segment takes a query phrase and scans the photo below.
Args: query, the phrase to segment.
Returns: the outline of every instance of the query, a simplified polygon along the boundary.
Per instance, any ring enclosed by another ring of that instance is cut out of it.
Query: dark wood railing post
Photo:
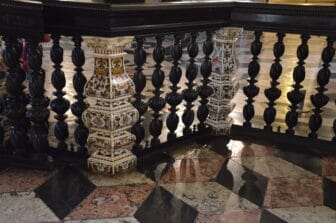
[[[10,126],[9,139],[7,145],[11,147],[10,149],[14,154],[16,156],[26,155],[28,151],[28,146],[27,126],[25,126],[26,104],[23,91],[23,82],[25,79],[25,72],[21,68],[20,58],[22,51],[22,46],[20,42],[15,38],[9,36],[5,36],[4,39],[5,43],[5,47],[3,51],[3,58],[6,65],[8,67],[6,79],[6,83],[5,83],[8,94],[6,98],[5,109],[5,113],[9,121]]]
[[[41,68],[42,64],[43,51],[41,47],[37,38],[33,38],[28,41],[29,46],[28,57],[28,63],[30,68],[29,89],[30,94],[31,98],[31,109],[27,113],[29,118],[32,123],[31,136],[32,145],[35,152],[42,162],[45,158],[49,148],[48,133],[49,124],[48,123],[50,112],[48,108],[49,104],[49,99],[44,96],[45,90],[44,86],[45,80],[45,71]]]
[[[207,118],[209,114],[209,109],[207,105],[208,101],[209,103],[208,97],[210,97],[213,92],[213,90],[209,85],[208,87],[209,80],[212,70],[212,65],[210,56],[214,49],[214,44],[212,38],[212,33],[213,32],[209,31],[206,33],[207,37],[206,40],[203,45],[203,51],[205,55],[203,63],[202,63],[200,71],[203,78],[202,83],[198,91],[201,99],[200,101],[200,105],[197,111],[197,116],[199,121],[198,128],[199,131],[203,131],[205,128],[205,121]]]
[[[298,47],[297,52],[297,56],[299,60],[297,64],[298,64],[294,69],[293,74],[293,78],[295,82],[293,86],[294,89],[290,92],[288,92],[287,97],[288,99],[291,103],[290,107],[290,111],[287,112],[286,117],[286,123],[288,127],[286,131],[287,134],[293,135],[295,131],[294,130],[293,128],[297,125],[298,121],[298,117],[299,115],[297,110],[298,108],[298,104],[303,101],[304,97],[304,95],[300,90],[302,87],[301,83],[305,78],[305,69],[304,64],[305,64],[304,60],[308,57],[309,51],[308,44],[307,44],[310,37],[310,36],[306,34],[302,34],[301,37],[302,44]]]
[[[270,69],[271,84],[271,88],[266,89],[264,93],[265,93],[265,95],[269,101],[268,103],[268,107],[265,109],[263,117],[266,123],[265,127],[264,128],[265,130],[272,131],[272,124],[275,120],[276,114],[276,109],[273,107],[277,104],[275,102],[281,95],[281,90],[277,88],[277,85],[279,85],[278,79],[282,73],[281,56],[284,54],[285,48],[283,41],[285,34],[281,33],[277,33],[278,40],[274,45],[273,49],[273,53],[275,57],[274,63],[272,65]]]
[[[156,63],[154,71],[152,75],[152,83],[154,87],[153,91],[154,95],[149,101],[149,106],[153,111],[152,116],[153,114],[153,118],[150,123],[149,130],[152,136],[151,145],[152,146],[158,145],[160,142],[159,137],[161,133],[163,125],[161,118],[160,111],[164,108],[165,104],[165,99],[160,96],[162,92],[161,91],[161,87],[163,86],[164,78],[164,73],[162,69],[161,70],[162,65],[161,64],[164,59],[165,55],[165,50],[162,44],[164,37],[162,36],[156,36],[156,45],[153,51],[153,58]]]
[[[172,140],[176,138],[175,130],[176,130],[179,122],[179,118],[177,114],[176,115],[177,109],[177,105],[179,105],[182,101],[182,95],[177,92],[180,89],[177,85],[179,82],[181,78],[182,74],[182,70],[179,66],[179,61],[182,55],[182,51],[181,38],[177,33],[175,36],[174,34],[174,44],[172,48],[171,49],[171,53],[173,60],[173,65],[170,72],[169,76],[169,80],[173,84],[170,86],[171,92],[166,95],[166,100],[167,102],[170,106],[170,113],[167,118],[166,123],[167,126],[169,130],[168,137],[167,135],[168,140]]]
[[[186,70],[186,77],[188,81],[186,84],[187,88],[182,92],[183,98],[186,102],[185,107],[186,107],[182,116],[182,119],[185,126],[183,130],[183,135],[188,135],[192,133],[192,131],[190,127],[192,124],[194,120],[195,115],[193,110],[192,109],[194,105],[193,104],[193,100],[194,102],[197,98],[198,94],[196,90],[194,88],[195,85],[194,80],[196,79],[198,71],[197,65],[195,63],[195,58],[198,54],[199,49],[196,40],[198,33],[191,33],[191,38],[187,48],[190,59],[189,58],[189,63]]]
[[[82,114],[88,106],[84,101],[85,97],[83,93],[84,91],[84,87],[87,81],[85,77],[82,72],[83,71],[82,67],[85,62],[85,57],[84,52],[81,47],[81,44],[83,40],[80,36],[74,36],[72,39],[75,46],[72,52],[72,61],[75,66],[75,74],[73,77],[73,85],[75,90],[77,94],[75,97],[77,101],[71,105],[71,110],[74,115],[78,117],[76,121],[78,125],[75,130],[74,135],[75,140],[78,145],[77,152],[82,155],[86,155],[87,151],[86,144],[89,133],[88,129],[84,125],[82,118]]]
[[[254,116],[255,113],[253,104],[254,100],[253,98],[258,95],[259,91],[259,87],[258,87],[254,84],[258,82],[257,81],[256,78],[259,73],[260,69],[260,65],[258,61],[259,60],[258,56],[260,53],[262,48],[262,44],[260,40],[262,33],[259,31],[254,32],[255,38],[251,46],[252,60],[249,64],[248,69],[248,74],[250,78],[248,80],[249,84],[243,88],[244,93],[247,97],[246,104],[243,109],[243,114],[245,121],[243,124],[244,127],[250,127],[252,126],[250,121],[251,121]]]
[[[145,130],[142,124],[143,116],[147,110],[148,106],[143,100],[142,90],[143,91],[146,85],[146,78],[142,71],[143,71],[143,66],[146,61],[146,52],[143,47],[144,39],[143,37],[135,37],[137,45],[134,54],[134,61],[136,65],[135,72],[133,77],[133,81],[135,85],[135,90],[136,92],[134,96],[135,99],[132,104],[138,110],[139,114],[139,118],[137,122],[132,126],[131,132],[135,135],[136,139],[133,148],[133,152],[136,154],[140,153],[143,147],[142,147],[141,143],[145,136]]]
[[[331,62],[335,54],[335,50],[333,46],[334,40],[328,36],[327,41],[327,45],[324,49],[322,53],[323,66],[319,71],[317,77],[317,79],[318,87],[316,88],[317,92],[315,95],[311,95],[311,99],[310,97],[312,104],[316,107],[313,109],[313,113],[314,112],[310,118],[309,123],[309,127],[311,131],[308,136],[312,138],[317,138],[317,130],[321,127],[322,123],[322,118],[321,114],[323,110],[321,108],[328,104],[329,98],[329,97],[323,93],[328,90],[324,87],[329,83],[330,75],[331,77],[331,72],[329,68]]]
[[[57,147],[59,151],[67,151],[68,147],[67,143],[65,141],[69,135],[68,126],[65,120],[67,117],[65,114],[69,108],[70,104],[69,100],[68,100],[63,97],[66,93],[63,90],[66,84],[65,74],[62,70],[63,54],[63,49],[60,45],[60,35],[52,35],[53,45],[50,51],[50,57],[54,65],[54,70],[51,77],[52,83],[56,90],[53,94],[57,97],[51,102],[50,107],[56,114],[55,118],[57,119],[54,129],[54,134],[58,141]]]

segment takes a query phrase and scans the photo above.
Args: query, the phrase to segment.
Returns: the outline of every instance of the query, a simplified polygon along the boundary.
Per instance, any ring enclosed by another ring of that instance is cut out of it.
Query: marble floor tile
[[[44,183],[51,177],[56,173],[56,171],[52,172],[35,170],[23,169],[10,168],[0,172],[0,193],[8,192],[12,192],[17,191],[15,192],[26,191],[32,191]]]
[[[324,157],[322,160],[322,176],[336,176],[336,157],[332,156],[328,157]]]
[[[322,178],[315,176],[317,177],[303,178],[290,178],[284,177],[274,178],[270,179],[265,197],[264,206],[270,208],[294,207],[301,206],[316,206],[323,205],[323,199]]]
[[[127,217],[123,218],[117,218],[101,219],[97,219],[79,220],[72,220],[64,221],[64,223],[140,223],[133,217]]]
[[[149,223],[194,223],[198,213],[196,210],[181,200],[177,198],[172,194],[165,189],[161,187],[156,187],[141,206],[134,215],[136,219],[140,222]]]
[[[264,209],[261,214],[260,221],[258,222],[263,223],[288,223],[288,222],[284,220],[272,213]]]
[[[231,211],[225,212],[221,214],[207,215],[199,214],[196,220],[197,223],[259,223],[260,217],[260,210],[255,210],[249,211],[243,210],[245,211]]]
[[[231,159],[250,169],[260,174],[269,178],[282,177],[291,177],[295,178],[304,177],[312,177],[316,176],[316,175],[304,169],[286,161],[277,157],[243,157],[239,158],[233,158]]]
[[[323,183],[324,201],[324,205],[329,207],[335,210],[336,210],[336,181],[334,181],[336,178],[334,177],[330,178],[332,179],[328,178],[323,178]]]
[[[85,198],[94,190],[96,186],[84,176],[76,169],[71,167],[66,167],[57,174],[52,178],[35,190],[38,197],[42,199],[53,212],[61,219],[63,218]]]
[[[128,185],[108,187],[98,187],[77,206],[66,218],[75,220],[82,219],[91,219],[110,218],[131,217],[136,211],[148,196],[154,187],[153,185],[147,184],[140,184],[136,185]]]
[[[97,186],[100,187],[125,185],[144,184],[154,184],[154,182],[143,174],[135,170],[132,170],[134,171],[122,173],[114,176],[104,175],[99,174],[86,171],[81,172],[86,176],[87,176],[89,180]]]
[[[170,152],[169,153],[175,160],[192,159],[212,158],[217,158],[215,157],[221,156],[215,152],[211,150],[211,146],[207,144],[188,143],[184,145],[182,143],[181,147]]]
[[[9,223],[16,223],[23,222],[28,223],[47,222],[47,221],[51,222],[55,222],[60,221],[51,210],[45,205],[43,201],[36,197],[35,192],[13,192],[11,193],[6,193],[0,194],[0,222]]]
[[[257,144],[250,142],[245,141],[245,142],[237,140],[230,140],[230,141],[227,145],[228,149],[232,152],[230,157],[259,157],[270,156],[274,156],[276,150],[274,146],[270,145]]]
[[[196,209],[199,213],[204,214],[212,215],[214,214],[219,215],[225,212],[236,210],[255,210],[259,207],[247,200],[238,196],[228,189],[219,184],[215,182],[198,182],[196,183],[187,183],[165,184],[161,185],[176,197]]]
[[[224,162],[225,158],[220,156],[210,159],[188,159],[176,160],[166,173],[162,178],[160,182],[163,183],[170,183],[185,182],[183,183],[192,182],[203,182],[213,180],[215,179],[222,166]]]
[[[262,206],[264,202],[264,198],[268,182],[268,179],[264,176],[243,166],[237,163],[232,160],[230,160],[224,164],[217,177],[215,182],[217,182],[233,192],[259,206]]]
[[[314,207],[296,207],[288,208],[268,209],[268,212],[269,211],[277,216],[281,218],[289,223],[299,223],[297,222],[304,223],[335,223],[336,221],[336,211],[324,206],[318,206]]]

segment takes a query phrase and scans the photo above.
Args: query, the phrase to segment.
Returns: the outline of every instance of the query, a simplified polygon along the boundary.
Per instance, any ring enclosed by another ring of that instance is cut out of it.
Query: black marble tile
[[[165,175],[174,162],[174,159],[169,155],[165,153],[155,153],[150,156],[149,156],[144,159],[138,160],[138,164],[137,167],[138,171],[142,173],[149,178],[154,181],[157,182]]]
[[[277,150],[276,155],[277,156],[287,161],[303,168],[311,172],[321,176],[322,174],[322,160],[320,157],[307,153],[300,152],[296,152],[294,147],[290,145],[286,145],[283,144],[275,146],[280,150]]]
[[[139,222],[144,223],[193,223],[198,213],[195,209],[190,206],[182,201],[183,200],[178,199],[165,189],[161,187],[156,187],[136,212],[134,216]]]
[[[275,215],[266,210],[263,210],[261,214],[260,223],[286,223],[288,222]]]
[[[74,168],[70,167],[66,167],[56,175],[50,179],[45,183],[35,190],[35,192],[54,213],[61,219],[63,218],[84,199],[97,187],[84,176],[80,172]]]
[[[224,186],[240,196],[254,203],[259,206],[263,205],[265,194],[267,188],[268,182],[268,178],[259,174],[259,173],[253,171],[231,160],[230,160],[224,164],[217,177],[215,181]]]
[[[336,210],[336,182],[333,181],[329,179],[325,178],[323,178],[323,187],[324,201],[324,205],[329,207],[335,210]]]

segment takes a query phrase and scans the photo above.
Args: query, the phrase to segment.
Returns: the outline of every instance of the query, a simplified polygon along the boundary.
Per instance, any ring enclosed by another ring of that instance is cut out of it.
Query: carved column
[[[142,147],[141,143],[145,136],[145,130],[142,123],[143,121],[143,116],[147,110],[148,106],[143,100],[142,92],[146,85],[146,78],[142,71],[143,71],[143,66],[146,61],[146,53],[143,47],[144,39],[143,37],[135,37],[137,45],[134,54],[134,61],[136,65],[135,72],[133,77],[133,81],[135,85],[135,90],[136,92],[134,96],[135,99],[132,104],[138,110],[139,114],[139,118],[137,122],[132,126],[131,132],[135,135],[136,139],[133,148],[133,152],[136,154],[142,151]]]
[[[180,80],[182,75],[182,71],[180,67],[179,66],[179,61],[182,55],[182,51],[181,38],[179,35],[175,35],[174,38],[175,39],[173,47],[171,49],[171,53],[173,60],[173,65],[172,67],[169,75],[169,79],[172,84],[170,87],[171,91],[171,92],[167,94],[166,99],[167,102],[170,106],[170,113],[167,118],[166,123],[167,126],[170,131],[168,134],[168,140],[172,140],[176,138],[175,130],[176,130],[179,122],[179,118],[177,114],[176,115],[177,109],[177,105],[179,105],[182,101],[182,95],[178,93],[177,92],[179,88],[177,85],[178,84]]]

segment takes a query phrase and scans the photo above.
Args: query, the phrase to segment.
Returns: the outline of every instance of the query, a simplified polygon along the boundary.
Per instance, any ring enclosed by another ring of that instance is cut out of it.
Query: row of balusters
[[[309,120],[309,126],[310,132],[307,137],[314,139],[318,137],[317,132],[322,125],[323,120],[321,114],[323,112],[322,108],[328,103],[329,97],[324,93],[327,91],[326,86],[329,82],[331,74],[329,67],[332,60],[335,54],[334,43],[335,39],[331,37],[327,37],[326,42],[328,43],[322,52],[322,58],[323,64],[317,75],[317,83],[316,94],[310,96],[311,103],[314,105],[313,113]],[[287,93],[287,98],[290,103],[289,110],[286,115],[285,120],[287,127],[286,134],[291,135],[295,134],[294,128],[298,125],[299,111],[299,104],[303,102],[304,98],[304,94],[301,90],[303,86],[301,84],[304,80],[306,75],[305,68],[305,60],[309,54],[308,41],[311,35],[305,34],[301,34],[301,43],[297,49],[297,56],[298,60],[297,65],[293,71],[293,76],[294,82],[292,91]],[[281,57],[284,55],[285,49],[284,41],[285,33],[277,33],[277,41],[274,45],[273,50],[274,58],[275,56],[274,62],[271,66],[270,71],[271,82],[270,83],[271,87],[265,90],[265,95],[268,100],[268,106],[264,111],[263,118],[265,122],[264,130],[268,131],[272,131],[272,124],[275,120],[276,114],[275,104],[276,106],[276,100],[280,98],[281,94],[281,90],[277,88],[279,84],[278,80],[282,73]],[[244,120],[243,127],[252,128],[251,121],[255,114],[254,105],[254,99],[259,93],[259,87],[255,86],[257,82],[256,77],[258,76],[260,69],[260,65],[258,56],[262,49],[262,44],[261,40],[262,32],[256,31],[254,34],[254,40],[251,45],[252,60],[248,66],[248,73],[249,77],[248,81],[248,85],[243,88],[244,93],[247,97],[245,105],[243,109]],[[336,142],[336,118],[333,124],[333,128],[335,135],[332,141]]]
[[[46,75],[42,67],[43,51],[37,39],[26,39],[25,43],[29,45],[28,56],[29,72],[28,77],[29,85],[29,94],[25,93],[26,72],[22,68],[22,63],[20,59],[23,49],[23,43],[16,38],[8,36],[4,36],[5,47],[3,51],[4,61],[8,68],[6,80],[6,87],[8,94],[5,100],[5,113],[8,118],[10,128],[9,135],[5,148],[12,151],[15,156],[22,157],[33,155],[36,159],[44,159],[49,148],[48,135],[50,112],[48,106],[55,112],[56,123],[54,127],[54,134],[57,140],[57,151],[64,152],[71,150],[67,142],[69,135],[66,112],[70,109],[76,117],[76,124],[74,138],[78,147],[72,151],[84,156],[87,152],[86,143],[90,131],[85,127],[81,115],[89,105],[85,102],[84,87],[87,81],[83,73],[83,66],[85,62],[85,53],[82,47],[83,39],[79,36],[74,36],[72,40],[74,44],[71,57],[75,68],[75,73],[73,77],[73,86],[76,92],[75,101],[72,105],[65,97],[66,93],[64,88],[66,84],[65,74],[62,70],[63,54],[63,49],[60,45],[60,35],[51,35],[53,44],[49,54],[54,67],[51,77],[52,84],[55,89],[53,93],[54,97],[51,101],[45,96],[45,81]],[[151,108],[153,117],[150,123],[149,130],[152,136],[151,143],[152,147],[161,143],[159,139],[162,131],[163,124],[160,112],[168,102],[170,111],[165,123],[169,130],[168,137],[169,141],[176,139],[176,131],[179,121],[177,113],[177,107],[184,99],[185,107],[182,117],[184,125],[183,134],[188,135],[192,133],[191,126],[195,118],[193,108],[195,100],[200,96],[200,105],[197,111],[197,116],[199,120],[198,128],[200,132],[206,128],[204,123],[209,112],[207,105],[212,90],[208,85],[212,67],[210,56],[213,50],[212,34],[210,30],[203,45],[204,59],[200,71],[203,78],[201,86],[196,87],[194,82],[198,74],[198,68],[194,61],[198,54],[199,48],[196,40],[199,33],[191,33],[187,49],[190,58],[186,70],[186,89],[179,93],[179,84],[182,74],[182,70],[179,62],[182,56],[183,47],[181,42],[184,35],[174,34],[174,42],[171,48],[171,54],[173,61],[169,75],[170,85],[170,91],[164,99],[161,95],[165,75],[162,69],[162,63],[165,58],[165,49],[162,45],[165,36],[156,36],[156,45],[153,51],[153,58],[155,62],[155,67],[152,75],[153,95],[146,104],[143,93],[146,84],[146,78],[143,72],[143,67],[146,62],[146,52],[143,46],[145,37],[135,37],[136,46],[134,54],[134,61],[136,66],[133,78],[136,92],[132,104],[139,111],[140,117],[131,130],[136,137],[134,148],[134,152],[138,153],[143,150],[143,142],[145,135],[145,130],[143,124],[143,115]]]

